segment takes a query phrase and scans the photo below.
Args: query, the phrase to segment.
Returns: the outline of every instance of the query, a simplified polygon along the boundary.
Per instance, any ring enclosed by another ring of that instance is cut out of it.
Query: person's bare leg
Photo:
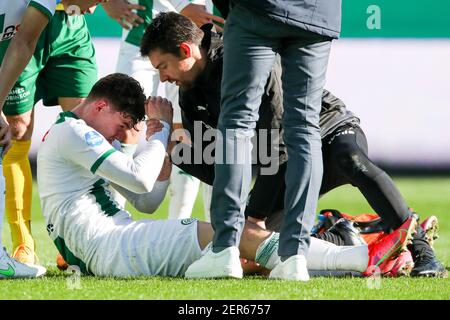
[[[261,243],[269,237],[273,232],[261,228],[255,224],[247,221],[245,224],[239,248],[240,249],[241,257],[250,260],[254,260],[256,255],[257,250]],[[210,223],[199,221],[198,224],[198,238],[200,246],[202,250],[211,242],[214,234],[214,232]]]
[[[308,255],[308,269],[313,270],[334,270],[357,271],[364,271],[367,265],[368,259],[368,246],[340,247],[333,244],[313,237]],[[279,259],[277,251],[279,234],[268,230],[263,229],[253,223],[246,221],[240,243],[239,250],[242,258],[254,261],[259,264],[264,268],[271,269],[278,263]],[[200,246],[202,250],[212,241],[214,232],[211,225],[205,222],[198,222],[198,237]],[[254,272],[254,267],[249,270]]]
[[[5,156],[3,160],[3,173],[5,177],[6,189],[5,199],[6,215],[11,228],[11,233],[13,245],[13,257],[23,263],[35,264],[35,244],[31,232],[32,177],[28,153],[30,149],[34,122],[34,111],[33,109],[18,115],[9,115],[7,118],[12,136],[12,147]]]

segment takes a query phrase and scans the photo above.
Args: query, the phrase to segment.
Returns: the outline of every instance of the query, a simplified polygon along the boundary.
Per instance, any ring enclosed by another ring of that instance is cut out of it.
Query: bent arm
[[[169,124],[163,122],[164,128],[159,132],[154,134],[145,145],[143,150],[133,160],[120,152],[111,151],[108,155],[108,151],[97,160],[97,166],[95,162],[90,171],[108,180],[115,184],[131,191],[139,194],[151,192],[160,173],[164,162],[170,130]]]
[[[169,185],[169,179],[164,181],[156,181],[151,192],[144,193],[140,194],[133,192],[114,183],[111,183],[114,189],[115,189],[121,194],[132,204],[134,208],[143,213],[151,214],[156,211],[164,199]]]

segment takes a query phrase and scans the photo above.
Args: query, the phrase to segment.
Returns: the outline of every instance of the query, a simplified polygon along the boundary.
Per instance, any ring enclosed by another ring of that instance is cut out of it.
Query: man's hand
[[[173,110],[171,102],[164,98],[160,97],[156,97],[152,96],[147,100],[145,108],[146,114],[149,119],[154,119],[164,121],[171,126],[173,118]]]
[[[222,28],[218,25],[216,23],[222,24],[226,23],[224,19],[218,16],[211,14],[206,11],[206,7],[203,5],[189,4],[180,11],[180,15],[181,14],[191,19],[196,25],[200,27],[205,24],[211,23],[215,23],[216,30],[219,32],[222,32]]]
[[[146,133],[146,138],[147,140],[156,133],[161,131],[163,128],[163,124],[159,121],[161,120],[153,119],[149,119],[146,123],[147,128]]]
[[[124,28],[128,30],[133,26],[138,26],[145,21],[132,10],[145,10],[146,7],[136,4],[131,4],[126,0],[111,0],[105,3],[102,3],[103,8],[110,17],[115,20]]]
[[[1,156],[5,155],[10,148],[11,146],[11,133],[9,129],[9,125],[3,113],[3,111],[0,117],[0,145],[3,149]]]

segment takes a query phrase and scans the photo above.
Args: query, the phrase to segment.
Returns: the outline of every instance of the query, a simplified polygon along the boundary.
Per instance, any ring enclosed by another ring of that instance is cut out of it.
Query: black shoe
[[[353,222],[344,218],[340,218],[328,231],[341,237],[344,241],[344,246],[349,246],[366,245],[366,243],[360,235],[359,230],[354,226]]]
[[[434,256],[427,255],[418,258],[415,262],[414,267],[411,272],[410,277],[434,277],[445,278],[448,276],[448,272],[443,264]]]

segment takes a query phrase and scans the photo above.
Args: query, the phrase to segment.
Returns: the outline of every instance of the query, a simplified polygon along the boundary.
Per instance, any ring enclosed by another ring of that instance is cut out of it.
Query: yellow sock
[[[11,228],[11,233],[13,245],[13,251],[23,243],[30,249],[34,251],[34,241],[31,234],[31,229],[30,225],[31,215],[32,187],[32,176],[28,154],[31,144],[31,140],[23,141],[12,140],[12,146],[6,155],[3,161],[3,172],[5,177],[6,189],[5,199],[6,215]]]

